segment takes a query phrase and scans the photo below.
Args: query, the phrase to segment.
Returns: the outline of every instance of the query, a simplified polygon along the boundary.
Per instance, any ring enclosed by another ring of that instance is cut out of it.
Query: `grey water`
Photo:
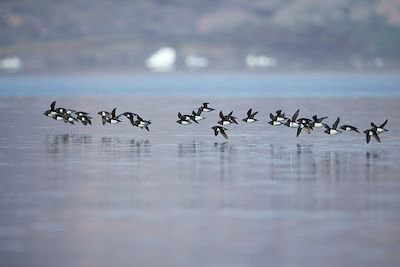
[[[228,88],[232,81],[225,83],[221,80],[214,90],[207,88],[213,80],[174,80],[184,88],[186,81],[191,89],[170,97],[165,93],[155,94],[157,87],[148,92],[117,91],[115,95],[108,91],[85,91],[91,84],[82,85],[76,78],[77,89],[61,93],[58,89],[72,81],[60,79],[56,87],[53,79],[41,77],[39,84],[33,83],[33,77],[19,79],[7,77],[0,81],[0,90],[4,89],[0,103],[0,266],[223,266],[398,266],[400,262],[400,147],[400,108],[397,84],[389,83],[387,91],[379,95],[379,88],[367,78],[351,78],[355,88],[368,87],[366,97],[356,97],[359,93],[344,90],[323,96],[321,81],[308,84],[311,88],[298,91],[295,97],[253,90],[247,91],[248,83],[238,83],[232,95],[216,88]],[[267,124],[267,114],[281,108],[290,116],[300,107],[300,116],[309,117],[315,114],[328,117],[327,122],[332,124],[339,115],[342,123],[358,126],[361,131],[367,129],[372,121],[380,124],[387,118],[389,131],[381,134],[381,144],[372,139],[370,144],[366,144],[364,135],[350,132],[330,137],[316,128],[310,135],[303,133],[296,139],[296,130],[282,126],[274,127]],[[54,99],[57,105],[91,112],[94,118],[92,126],[68,125],[44,116],[43,112]],[[152,121],[150,132],[132,127],[126,120],[119,124],[102,126],[97,111],[115,108],[118,112],[133,111]],[[182,126],[177,124],[177,112],[189,113],[205,101],[209,101],[216,110],[205,114],[206,119],[197,125]],[[227,126],[229,140],[214,136],[210,126],[216,125],[219,110],[235,112],[240,124]],[[258,122],[249,125],[241,121],[249,107],[259,111]],[[203,88],[210,96],[196,95],[199,89]],[[151,89],[154,77],[143,83]],[[264,87],[274,87],[265,81]],[[40,93],[44,85],[49,88]]]

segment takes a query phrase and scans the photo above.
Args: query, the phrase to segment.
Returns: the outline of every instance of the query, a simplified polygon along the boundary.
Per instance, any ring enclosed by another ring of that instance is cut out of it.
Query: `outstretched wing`
[[[223,111],[220,111],[219,116],[222,120],[224,120],[224,116],[222,112]]]
[[[299,114],[299,108],[294,114],[292,117],[292,121],[296,121],[297,118]]]
[[[384,128],[384,127],[388,121],[388,119],[386,119],[385,122],[380,125],[380,128]]]
[[[334,124],[333,123],[332,129],[337,129],[337,127],[340,121],[340,117],[338,117]]]
[[[377,132],[375,131],[373,131],[373,135],[376,140],[376,141],[380,143],[381,142]]]
[[[331,128],[329,125],[325,124],[323,124],[326,129],[328,130],[332,129]]]
[[[300,135],[302,128],[299,126],[297,130],[297,134],[296,137],[298,137]]]
[[[247,111],[247,115],[248,117],[251,116],[252,110],[252,108],[251,108]]]
[[[53,101],[50,105],[50,109],[53,111],[55,108],[56,101]]]
[[[113,119],[114,118],[116,117],[116,108],[114,108],[111,113]]]
[[[220,131],[222,135],[225,139],[228,139],[228,137],[224,129],[220,129],[222,130]]]
[[[371,121],[371,126],[374,128],[379,128],[372,122]]]
[[[273,120],[274,121],[275,120],[275,116],[271,113],[269,115],[272,121]]]
[[[218,132],[217,131],[217,127],[216,126],[212,127],[212,128],[214,132],[214,135],[217,136]]]
[[[367,145],[370,141],[371,136],[370,135],[368,131],[366,134],[366,139]]]

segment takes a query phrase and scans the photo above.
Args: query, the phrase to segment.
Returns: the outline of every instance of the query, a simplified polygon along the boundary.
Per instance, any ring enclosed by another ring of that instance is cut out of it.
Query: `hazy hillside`
[[[144,68],[143,60],[162,45],[174,46],[178,52],[178,68],[183,69],[182,62],[186,55],[195,54],[210,58],[210,69],[240,69],[244,67],[244,58],[248,53],[269,55],[278,59],[278,69],[351,69],[355,67],[368,68],[378,57],[387,69],[399,68],[400,54],[400,0],[337,0],[333,1],[313,0],[290,0],[248,1],[206,0],[202,1],[174,0],[170,1],[154,0],[116,0],[112,1],[98,0],[71,0],[65,1],[43,0],[1,0],[0,5],[0,57],[19,56],[23,61],[25,70],[140,70]]]

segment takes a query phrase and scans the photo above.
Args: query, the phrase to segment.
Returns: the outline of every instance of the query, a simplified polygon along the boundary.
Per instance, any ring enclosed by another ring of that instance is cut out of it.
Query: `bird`
[[[110,120],[112,116],[110,112],[104,111],[99,111],[97,114],[101,115],[102,119],[102,123],[104,126],[109,118]]]
[[[267,122],[273,126],[278,126],[283,124],[282,120],[278,120],[279,116],[278,118],[278,115],[274,115],[271,113],[269,114],[271,121]]]
[[[340,121],[340,117],[338,117],[334,124],[333,124],[331,128],[329,125],[325,124],[324,125],[326,129],[324,132],[330,135],[336,135],[342,132],[339,130],[337,130],[337,127]]]
[[[77,115],[76,119],[86,126],[87,124],[91,124],[89,125],[93,124],[91,122],[91,117],[84,115]]]
[[[388,130],[384,128],[388,121],[387,118],[379,127],[372,122],[371,121],[371,125],[375,130],[376,128],[376,132],[378,133],[382,133],[388,131]]]
[[[380,143],[381,142],[376,128],[370,128],[372,129],[368,129],[362,132],[366,134],[366,143],[368,144],[370,142],[371,136],[375,136],[373,137],[377,140],[376,141]]]
[[[177,123],[178,123],[182,125],[187,125],[191,124],[190,118],[191,120],[190,116],[186,115],[182,115],[179,111],[178,113],[178,118]]]
[[[138,126],[136,125],[135,124],[135,119],[134,121],[135,114],[131,112],[126,112],[122,113],[122,115],[129,119],[129,120],[133,127],[134,126]]]
[[[89,114],[90,113],[81,111],[77,111],[76,110],[75,115],[80,116],[84,116],[88,118],[92,119],[91,115],[90,117]]]
[[[313,118],[313,120],[312,124],[311,124],[313,128],[320,128],[324,126],[322,122],[323,120],[329,118],[327,117],[322,117],[318,118],[317,115],[315,115],[311,118]]]
[[[221,126],[212,126],[214,127],[210,127],[214,130],[214,135],[217,136],[219,132],[225,139],[228,139],[228,137],[225,131],[227,130],[227,129]]]
[[[106,117],[106,122],[110,123],[111,124],[115,124],[120,122],[122,121],[118,118],[123,114],[121,114],[117,116],[116,115],[116,108],[114,108],[111,113],[109,117]]]
[[[339,129],[341,129],[345,131],[353,131],[359,133],[360,133],[357,127],[349,125],[343,125],[339,127],[341,128]]]
[[[298,128],[297,129],[297,133],[296,137],[298,137],[302,131],[304,129],[309,135],[311,132],[311,130],[313,130],[312,126],[308,123],[300,123]]]
[[[201,117],[202,110],[198,109],[198,110],[197,112],[193,111],[192,110],[192,115],[194,119],[196,122],[202,120],[206,119],[202,116]]]
[[[297,128],[301,125],[297,122],[296,121],[300,110],[298,108],[297,110],[294,114],[290,120],[290,118],[288,119],[287,120],[284,125],[285,125],[291,128]]]
[[[311,124],[313,120],[308,118],[303,118],[305,117],[297,119],[297,123],[298,122],[301,124],[309,124],[309,125]]]
[[[204,102],[201,107],[200,107],[197,109],[202,111],[200,112],[210,112],[214,110],[215,109],[208,106],[209,104],[208,102]]]
[[[236,120],[237,118],[233,116],[232,117],[233,111],[232,111],[227,115],[223,115],[222,111],[220,111],[219,116],[221,119],[222,120],[218,121],[218,124],[223,125],[230,125],[232,123],[238,124]]]
[[[145,120],[141,118],[138,114],[134,114],[137,116],[137,121],[135,122],[139,128],[143,129],[143,128],[147,130],[148,132],[149,130],[148,126],[152,123],[151,122],[150,120]]]
[[[285,113],[282,112],[282,110],[277,110],[276,113],[276,121],[283,122],[285,119],[286,121]]]
[[[255,116],[258,112],[259,111],[257,111],[253,113],[252,112],[252,108],[250,108],[247,112],[247,117],[243,119],[244,122],[251,123],[258,121],[258,120],[254,118]]]
[[[53,117],[58,113],[55,111],[55,107],[56,101],[53,101],[50,105],[50,109],[45,111],[44,114],[44,115],[49,117]]]

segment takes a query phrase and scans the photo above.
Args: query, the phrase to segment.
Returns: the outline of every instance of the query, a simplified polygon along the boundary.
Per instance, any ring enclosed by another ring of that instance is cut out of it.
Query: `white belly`
[[[189,121],[182,121],[181,124],[184,125],[188,125],[192,123]]]
[[[255,122],[255,119],[247,119],[247,121],[245,122],[251,123]]]
[[[339,131],[335,130],[336,129],[331,129],[330,132],[331,135],[335,135],[339,134]]]
[[[229,121],[223,121],[223,125],[228,125],[232,123]]]
[[[281,122],[285,120],[285,119],[281,117],[277,117],[276,121]]]
[[[297,122],[290,122],[290,128],[296,128],[300,126]]]
[[[322,123],[318,123],[318,122],[314,124],[315,129],[316,128],[320,128],[324,126],[323,125]]]
[[[195,116],[195,120],[197,121],[202,120],[205,118],[201,116]]]

